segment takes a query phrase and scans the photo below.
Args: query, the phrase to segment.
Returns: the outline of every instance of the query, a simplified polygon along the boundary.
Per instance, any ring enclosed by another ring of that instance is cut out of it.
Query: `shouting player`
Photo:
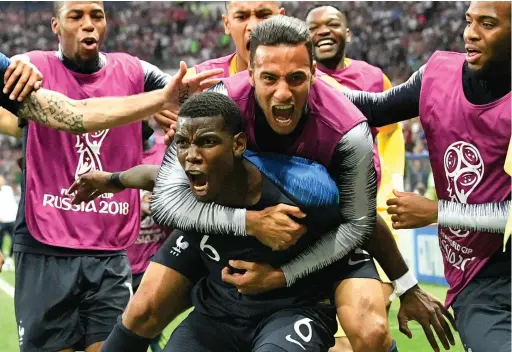
[[[14,250],[16,254],[16,284],[15,309],[19,329],[25,331],[19,345],[22,351],[46,349],[68,351],[79,349],[98,351],[115,324],[117,316],[124,310],[131,293],[131,273],[124,249],[135,241],[139,228],[139,192],[128,192],[119,196],[106,196],[100,200],[86,205],[72,206],[66,188],[70,181],[91,170],[116,169],[138,165],[141,160],[142,143],[140,123],[77,136],[48,128],[30,120],[23,130],[23,149],[27,156],[23,171],[22,194],[14,238]],[[52,29],[59,39],[60,48],[59,52],[30,52],[22,58],[37,66],[45,78],[43,86],[78,100],[93,97],[131,95],[164,87],[169,77],[154,67],[126,54],[104,54],[99,51],[106,28],[105,13],[101,2],[59,3],[55,4],[55,16],[52,20]],[[45,123],[52,115],[53,109],[33,103],[37,109],[17,110],[20,117],[30,116],[39,122]],[[65,114],[57,114],[54,118],[76,134],[84,132],[83,126]],[[26,302],[38,302],[32,306]]]
[[[293,169],[299,168],[301,187],[289,187],[293,182],[282,185],[276,179],[270,163],[279,158],[274,156],[258,158],[250,155],[243,159],[247,139],[242,130],[242,119],[237,105],[225,95],[217,93],[204,93],[190,99],[182,106],[175,140],[178,160],[188,176],[191,188],[195,197],[202,201],[211,201],[230,206],[260,209],[281,203],[295,206],[299,204],[309,215],[303,220],[310,230],[293,246],[283,251],[274,251],[254,238],[245,237],[231,238],[228,242],[224,236],[212,236],[176,231],[171,237],[166,248],[162,248],[162,255],[169,257],[170,267],[180,272],[187,272],[195,269],[184,267],[182,257],[192,251],[199,252],[208,269],[208,275],[195,286],[192,292],[192,299],[195,309],[175,330],[165,350],[172,351],[238,351],[242,350],[265,351],[272,350],[297,351],[324,351],[334,343],[335,309],[332,301],[325,301],[333,296],[333,286],[347,277],[364,277],[375,279],[378,275],[372,261],[363,260],[357,265],[347,265],[348,259],[338,262],[290,287],[255,296],[240,295],[236,287],[222,282],[222,276],[231,271],[239,271],[230,267],[229,259],[234,259],[258,262],[278,267],[296,256],[323,232],[336,225],[339,218],[337,207],[338,192],[336,185],[325,171],[319,174],[323,167],[295,157],[282,157],[284,165]],[[184,246],[180,256],[169,256],[178,239],[183,243],[188,243],[190,248]],[[220,327],[214,340],[206,331],[207,327],[213,325]],[[307,170],[310,178],[304,177]],[[320,195],[307,194],[311,191]]]

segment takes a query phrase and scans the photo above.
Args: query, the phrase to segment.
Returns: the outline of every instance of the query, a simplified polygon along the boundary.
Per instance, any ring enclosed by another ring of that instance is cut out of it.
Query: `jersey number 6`
[[[213,246],[206,244],[206,243],[210,236],[204,235],[200,243],[200,249],[208,255],[212,260],[216,261],[220,261],[220,256],[217,251]]]

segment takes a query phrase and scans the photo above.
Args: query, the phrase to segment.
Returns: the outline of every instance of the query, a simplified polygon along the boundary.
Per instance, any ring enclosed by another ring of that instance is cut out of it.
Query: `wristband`
[[[411,288],[418,284],[418,281],[414,275],[409,269],[405,274],[396,280],[395,279],[392,283],[394,288],[394,290],[389,299],[392,301],[396,298],[401,296]]]
[[[120,179],[120,172],[115,172],[113,173],[112,173],[110,178],[109,181],[111,185],[117,188],[124,189],[126,188],[122,183]]]

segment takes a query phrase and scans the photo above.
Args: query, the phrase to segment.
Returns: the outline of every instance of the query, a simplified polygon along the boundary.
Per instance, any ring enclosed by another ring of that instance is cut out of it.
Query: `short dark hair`
[[[193,118],[211,118],[219,116],[222,116],[224,120],[224,125],[226,129],[230,134],[234,135],[243,131],[243,126],[241,114],[239,108],[233,100],[224,94],[213,92],[205,92],[196,94],[189,98],[181,107],[178,114],[180,117]]]
[[[344,13],[341,8],[334,4],[336,3],[327,2],[323,2],[321,3],[317,3],[311,6],[306,10],[305,19],[309,16],[310,12],[318,8],[325,7],[331,7],[339,11],[343,22],[348,28],[348,22],[346,17]]]
[[[270,46],[286,45],[295,46],[301,44],[305,45],[307,49],[311,64],[313,66],[313,46],[308,28],[305,22],[299,19],[282,15],[277,15],[263,21],[258,24],[251,33],[250,40],[250,64],[253,68],[255,53],[259,45]]]

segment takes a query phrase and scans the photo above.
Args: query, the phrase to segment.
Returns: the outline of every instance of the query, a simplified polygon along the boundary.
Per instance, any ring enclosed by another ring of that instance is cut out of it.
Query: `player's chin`
[[[485,76],[486,72],[488,72],[488,71],[490,67],[489,63],[483,63],[479,61],[480,62],[470,63],[468,61],[468,67],[469,71],[473,73],[476,77]]]
[[[99,54],[99,50],[95,49],[96,50],[89,50],[85,49],[81,48],[83,49],[80,52],[80,58],[83,62],[87,62],[91,61],[96,60]]]
[[[193,193],[195,198],[200,201],[203,202],[212,202],[214,199],[215,198],[212,192],[204,191],[196,191],[193,187],[192,189],[192,193]]]

